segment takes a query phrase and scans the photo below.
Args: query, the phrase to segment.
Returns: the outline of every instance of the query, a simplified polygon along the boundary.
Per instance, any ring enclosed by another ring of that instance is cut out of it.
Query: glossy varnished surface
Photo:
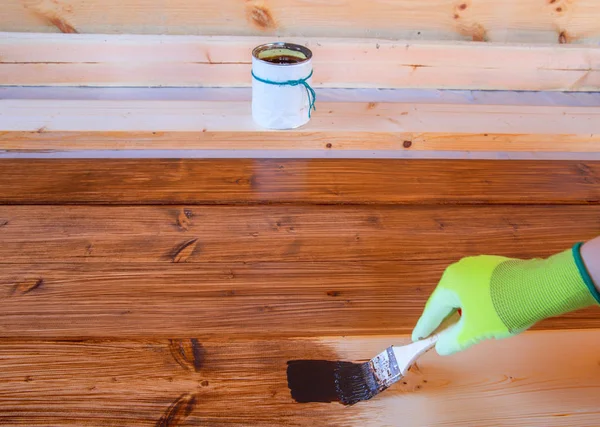
[[[335,160],[313,159],[285,160],[276,159],[202,160],[177,160],[144,159],[136,160],[3,160],[0,164],[0,204],[232,204],[255,203],[362,204],[420,204],[435,203],[486,204],[511,203],[557,204],[568,203],[575,204],[598,203],[600,199],[600,163],[568,161],[376,160]]]
[[[396,260],[446,260],[484,253],[521,257],[548,255],[569,248],[574,242],[594,237],[600,228],[600,206],[566,206],[552,205],[530,206],[414,206],[331,206],[302,205],[298,206],[126,206],[0,206],[0,220],[3,243],[0,247],[0,255],[4,262],[107,262],[111,264],[127,262],[157,262],[168,263],[294,261],[322,262]]]
[[[169,338],[173,336],[256,337],[351,335],[410,334],[427,299],[450,259],[444,260],[376,262],[324,262],[183,264],[151,263],[65,263],[4,265],[0,275],[0,335],[13,338],[63,337],[72,339],[86,337]],[[600,328],[600,317],[597,310],[589,309],[547,320],[538,325],[537,329],[580,328]]]
[[[281,425],[368,426],[462,426],[466,425],[557,426],[590,426],[598,419],[597,393],[600,382],[599,313],[594,308],[541,322],[532,333],[516,339],[486,344],[461,355],[443,359],[430,353],[408,377],[377,399],[347,409],[338,404],[296,404],[286,387],[286,363],[292,359],[365,360],[392,344],[404,342],[445,267],[463,256],[490,253],[525,258],[548,255],[595,236],[600,228],[598,162],[576,162],[220,160],[26,161],[0,161],[0,424],[30,426],[90,425],[95,426]]]

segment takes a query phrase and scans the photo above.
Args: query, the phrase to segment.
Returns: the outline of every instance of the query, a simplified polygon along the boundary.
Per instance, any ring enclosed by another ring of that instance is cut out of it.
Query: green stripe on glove
[[[441,355],[448,355],[465,349],[482,340],[493,338],[500,339],[515,335],[531,327],[540,320],[600,303],[600,297],[585,267],[580,254],[580,243],[571,249],[546,259],[521,260],[487,255],[465,258],[447,268],[434,292],[428,301],[424,311],[413,332],[413,341],[429,336],[449,314],[460,308],[462,312],[461,320],[448,330],[442,333],[436,345],[437,352]]]

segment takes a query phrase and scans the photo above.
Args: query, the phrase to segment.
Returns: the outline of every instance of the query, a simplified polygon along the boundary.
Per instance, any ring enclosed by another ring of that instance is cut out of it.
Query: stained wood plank
[[[434,206],[345,207],[341,206],[159,207],[5,206],[0,208],[0,258],[3,263],[41,261],[160,262],[273,261],[331,261],[444,259],[484,253],[525,257],[549,255],[569,247],[575,242],[595,237],[600,229],[600,207],[596,206],[458,206],[441,209]]]
[[[7,31],[49,32],[179,34],[224,35],[343,36],[398,38],[455,39],[526,42],[577,43],[597,41],[600,32],[597,5],[594,0],[543,2],[535,0],[507,0],[500,5],[492,0],[484,0],[474,3],[449,0],[431,0],[420,2],[405,0],[392,2],[380,0],[368,3],[351,0],[343,0],[332,3],[294,0],[280,0],[239,2],[235,0],[203,0],[199,1],[173,0],[166,3],[156,0],[92,0],[73,0],[58,2],[7,0],[0,18],[0,29]]]
[[[460,425],[563,426],[573,427],[594,425],[600,414],[597,403],[600,379],[597,355],[600,351],[600,330],[535,332],[507,340],[483,343],[459,356],[442,358],[431,352],[424,356],[404,380],[369,402],[347,407],[337,404],[297,404],[292,401],[286,382],[286,362],[291,359],[313,358],[358,360],[369,358],[392,343],[407,342],[405,337],[335,337],[310,340],[209,340],[203,339],[132,341],[107,340],[74,342],[56,341],[1,341],[0,349],[0,423],[7,425],[46,426],[65,425],[122,425],[151,426],[200,425],[223,426],[228,425],[300,426],[312,424],[316,418],[323,426],[437,426]]]
[[[0,336],[16,338],[92,337],[167,338],[174,336],[259,337],[351,335],[410,334],[428,298],[451,259],[435,261],[324,263],[182,264],[167,266],[163,264],[3,264],[0,270]],[[589,309],[545,321],[535,326],[539,329],[600,328],[600,317],[597,309]]]
[[[600,88],[600,48],[592,46],[516,45],[435,42],[421,43],[370,39],[322,38],[285,38],[290,42],[307,45],[313,50],[315,73],[313,84],[318,87],[340,87],[480,89],[511,90],[554,90],[587,91]],[[5,85],[129,86],[169,86],[250,87],[251,50],[256,46],[274,39],[261,37],[224,37],[103,35],[0,33],[0,81]]]
[[[120,160],[4,160],[0,161],[0,204],[248,204],[253,203],[386,204],[597,204],[600,199],[600,162],[546,161],[401,160],[337,160],[315,159],[298,160],[264,159],[207,160],[195,159],[165,160],[160,159]]]

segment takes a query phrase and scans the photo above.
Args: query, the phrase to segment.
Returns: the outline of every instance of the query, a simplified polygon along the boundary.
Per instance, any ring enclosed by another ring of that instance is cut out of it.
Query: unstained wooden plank
[[[191,101],[63,100],[0,99],[0,131],[75,132],[79,131],[112,132],[160,131],[209,133],[211,138],[218,137],[219,132],[245,138],[249,132],[261,137],[283,142],[305,132],[322,132],[325,136],[338,133],[383,133],[398,132],[459,133],[526,134],[540,136],[561,134],[574,135],[600,135],[600,106],[576,107],[560,105],[544,106],[516,105],[494,105],[415,103],[401,103],[329,102],[319,104],[318,111],[306,126],[292,131],[269,131],[261,128],[252,120],[250,103],[238,101]]]
[[[0,18],[0,29],[6,31],[41,31],[71,33],[113,33],[242,35],[325,36],[445,39],[563,43],[583,43],[597,41],[600,33],[597,3],[593,0],[560,1],[506,0],[500,4],[492,0],[471,1],[439,0],[416,1],[410,0],[389,1],[379,0],[367,2],[356,0],[341,0],[334,2],[298,0],[241,1],[235,0],[172,0],[166,3],[159,0],[106,0],[32,1],[6,0]]]
[[[131,150],[135,153],[151,152],[157,150],[220,150],[233,153],[238,150],[247,150],[258,158],[264,157],[265,150],[283,150],[300,155],[310,150],[323,153],[342,154],[353,150],[367,153],[373,151],[418,153],[439,152],[502,152],[519,154],[542,153],[556,154],[560,160],[563,153],[597,153],[600,145],[600,132],[579,135],[577,129],[558,130],[557,134],[542,134],[534,122],[531,129],[524,128],[522,133],[505,133],[512,130],[507,129],[500,133],[485,133],[485,129],[475,129],[473,133],[455,132],[450,124],[447,132],[406,132],[399,127],[400,131],[379,131],[377,123],[373,123],[373,129],[369,131],[336,130],[333,122],[332,127],[315,132],[312,124],[306,128],[290,132],[265,132],[258,129],[238,132],[216,131],[181,132],[175,131],[129,131],[125,132],[97,131],[78,131],[62,132],[50,131],[46,125],[32,131],[20,131],[0,132],[0,150],[17,153],[72,153],[95,149],[100,153],[117,153],[121,150]],[[507,125],[513,121],[509,118],[505,118]],[[243,123],[247,118],[235,118]],[[576,132],[571,134],[562,132]]]
[[[278,149],[291,151],[309,149],[363,151],[391,150],[492,151],[509,152],[514,151],[597,152],[600,132],[600,110],[598,106],[578,107],[559,105],[552,106],[338,102],[320,104],[309,125],[292,131],[265,131],[252,121],[249,102],[226,101],[214,102],[204,101],[26,100],[0,99],[0,150],[16,151],[93,150],[110,151],[127,149],[144,150],[160,149],[175,150],[197,149],[230,151],[245,150],[260,156],[261,150]]]
[[[289,42],[307,45],[313,51],[315,72],[312,82],[315,87],[342,88],[405,88],[590,91],[600,88],[600,49],[596,46],[576,46],[466,43],[393,41],[373,39],[322,38],[284,38]],[[0,83],[5,85],[128,86],[154,86],[247,87],[251,85],[251,52],[256,45],[273,41],[273,38],[239,37],[147,36],[121,35],[50,35],[18,33],[0,33]]]

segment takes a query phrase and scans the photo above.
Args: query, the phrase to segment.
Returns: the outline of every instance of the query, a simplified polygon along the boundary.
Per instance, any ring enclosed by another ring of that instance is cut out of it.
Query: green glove
[[[434,292],[429,299],[412,335],[413,340],[428,337],[445,318],[456,310],[462,309],[461,321],[442,333],[436,345],[437,352],[441,355],[448,355],[465,349],[482,340],[493,338],[499,339],[518,334],[543,319],[600,303],[600,296],[583,262],[580,252],[581,242],[571,249],[546,259],[519,260],[496,256],[479,256],[465,258],[447,268]]]

